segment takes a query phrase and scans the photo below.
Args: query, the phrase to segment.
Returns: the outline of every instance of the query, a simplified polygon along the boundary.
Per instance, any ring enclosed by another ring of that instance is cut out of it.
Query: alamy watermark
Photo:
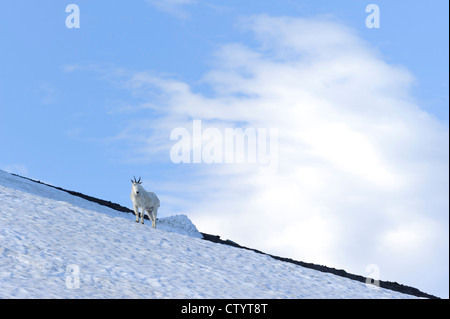
[[[366,27],[370,29],[375,28],[380,28],[380,7],[376,4],[367,4],[365,11],[370,14],[366,18],[365,23]],[[72,28],[80,28],[80,9],[78,5],[74,4],[70,4],[66,6],[65,12],[70,14],[66,18],[65,23],[67,28],[71,29]]]
[[[366,277],[366,278],[365,282],[367,287],[370,288],[379,288],[380,286],[380,269],[378,265],[374,264],[369,264],[368,266],[367,264],[365,271],[370,274]]]
[[[366,27],[370,29],[375,28],[380,28],[380,9],[378,5],[374,4],[370,4],[366,6],[366,13],[370,13],[366,18],[365,25],[366,23]]]
[[[78,265],[76,264],[71,264],[66,267],[66,277],[65,284],[66,282],[66,287],[70,289],[75,289],[80,288],[80,269]]]
[[[80,28],[80,10],[78,5],[74,4],[70,4],[66,6],[65,12],[70,14],[66,17],[65,23],[67,28],[71,29],[72,28]]]
[[[218,163],[233,164],[256,164],[260,167],[260,172],[275,172],[278,167],[278,129],[274,128],[258,128],[248,127],[244,129],[239,127],[220,129],[216,127],[209,127],[202,129],[202,120],[193,120],[191,132],[186,128],[179,127],[172,130],[170,136],[170,140],[177,141],[172,147],[170,151],[170,158],[173,163],[208,164]]]

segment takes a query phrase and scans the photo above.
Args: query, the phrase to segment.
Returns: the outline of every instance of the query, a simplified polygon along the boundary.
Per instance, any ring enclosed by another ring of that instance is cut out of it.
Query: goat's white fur
[[[152,192],[148,192],[137,182],[133,182],[131,194],[130,196],[133,203],[134,211],[136,218],[135,222],[139,222],[139,207],[141,210],[141,223],[144,224],[144,213],[146,212],[152,222],[152,227],[156,229],[156,221],[158,208],[160,207],[160,201],[156,194]]]

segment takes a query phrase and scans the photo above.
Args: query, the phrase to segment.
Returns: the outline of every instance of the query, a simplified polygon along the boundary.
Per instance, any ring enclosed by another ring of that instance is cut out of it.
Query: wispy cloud
[[[27,176],[28,172],[28,167],[27,169],[26,165],[18,163],[14,163],[9,165],[1,166],[1,169],[7,172],[20,175],[23,176]]]
[[[148,3],[154,6],[160,10],[168,13],[179,18],[183,18],[184,19],[189,17],[189,14],[186,8],[189,5],[197,4],[200,0],[147,0]]]
[[[415,78],[404,67],[388,63],[350,29],[338,23],[324,20],[259,15],[243,20],[242,26],[254,34],[259,43],[257,48],[235,43],[223,45],[215,54],[215,65],[201,80],[213,90],[208,96],[194,91],[188,83],[146,72],[125,72],[114,75],[121,85],[148,102],[151,108],[143,109],[139,103],[140,121],[130,121],[115,138],[130,145],[142,160],[152,161],[156,158],[169,163],[170,131],[177,127],[191,128],[193,119],[202,119],[206,125],[217,127],[276,127],[279,133],[278,172],[262,175],[252,168],[229,164],[216,165],[172,164],[176,170],[188,169],[193,174],[172,176],[164,182],[168,189],[182,193],[188,185],[189,199],[183,203],[200,228],[273,253],[344,268],[362,274],[367,264],[379,264],[383,278],[407,283],[426,268],[430,275],[422,281],[439,282],[448,273],[448,127],[420,108],[415,102],[411,90]],[[408,270],[401,276],[392,277],[393,271],[401,266]]]
[[[41,95],[41,103],[44,105],[49,105],[53,104],[57,102],[57,91],[54,85],[50,83],[46,82],[44,82],[39,85],[37,90]]]

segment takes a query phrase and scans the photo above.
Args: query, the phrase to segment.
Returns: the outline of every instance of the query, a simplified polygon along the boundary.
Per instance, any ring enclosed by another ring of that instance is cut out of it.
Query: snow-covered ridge
[[[44,185],[31,182],[4,172],[0,171],[0,298],[415,298],[412,296],[373,286],[331,274],[320,272],[277,260],[269,256],[252,251],[205,241],[195,235],[198,231],[185,214],[167,218],[161,218],[157,230],[134,222],[134,217],[71,195]]]
[[[83,195],[78,192],[79,196],[73,196],[65,190],[39,182],[34,181],[29,179],[13,175],[0,170],[0,185],[9,187],[42,197],[55,200],[66,202],[79,207],[97,211],[107,214],[117,214],[116,210],[94,202],[92,197],[84,195],[85,196],[92,199],[88,200],[79,197]],[[158,218],[158,228],[166,231],[173,232],[197,238],[203,238],[201,234],[187,216],[181,213],[180,215]],[[124,207],[120,207],[124,211],[128,210]],[[120,205],[114,204],[111,206],[115,207]]]

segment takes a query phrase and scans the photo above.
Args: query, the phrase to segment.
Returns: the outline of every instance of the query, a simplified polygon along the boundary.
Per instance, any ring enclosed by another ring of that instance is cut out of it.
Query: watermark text
[[[215,163],[238,164],[258,164],[262,170],[276,171],[278,164],[278,130],[275,128],[255,128],[249,127],[244,129],[239,127],[220,129],[216,127],[208,127],[203,129],[201,120],[193,120],[191,131],[186,128],[179,127],[172,130],[169,139],[176,142],[170,150],[170,158],[173,163],[211,164]]]

